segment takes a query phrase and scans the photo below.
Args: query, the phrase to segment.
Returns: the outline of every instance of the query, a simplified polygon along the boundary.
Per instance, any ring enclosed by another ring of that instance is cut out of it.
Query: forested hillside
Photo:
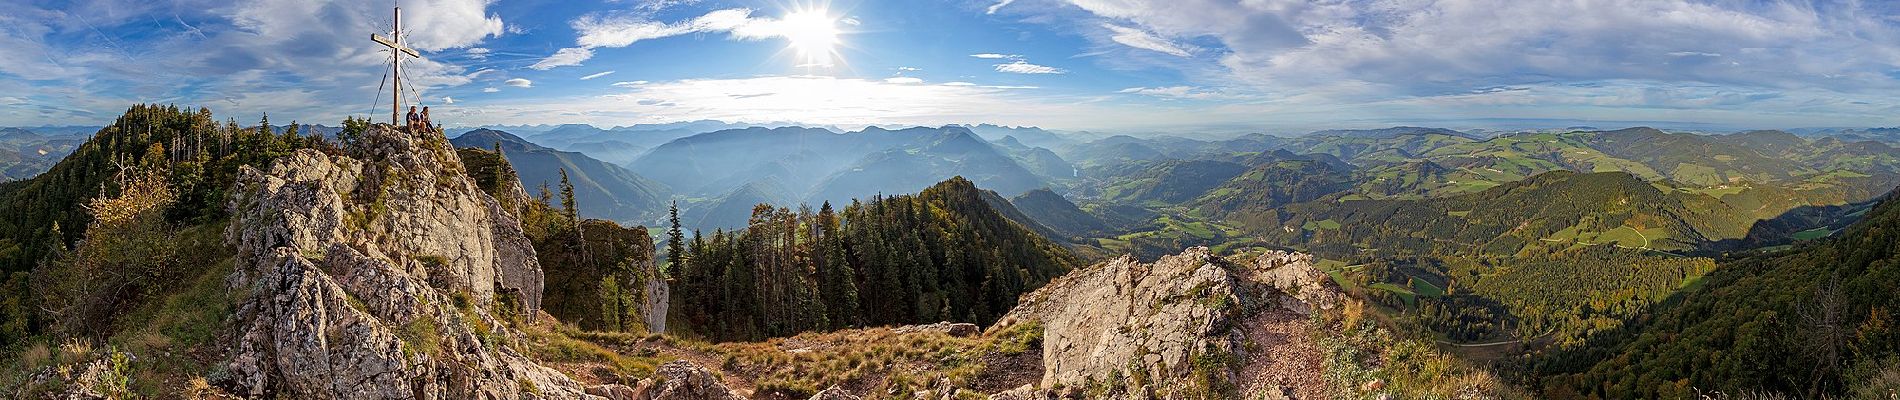
[[[956,177],[916,194],[867,199],[836,210],[828,202],[815,211],[758,205],[747,229],[736,231],[694,232],[674,264],[673,328],[719,340],[752,340],[813,330],[943,321],[969,321],[987,325],[1014,306],[1018,296],[1075,267],[1078,261],[1067,250],[1007,218],[983,200],[984,193],[968,180]]]
[[[1808,397],[1884,398],[1900,388],[1900,329],[1894,328],[1894,313],[1900,306],[1900,263],[1895,251],[1900,243],[1900,202],[1889,199],[1867,213],[1866,218],[1834,238],[1808,244],[1788,252],[1727,261],[1691,289],[1680,292],[1656,311],[1644,314],[1631,327],[1593,341],[1588,348],[1552,357],[1543,367],[1545,391],[1555,398],[1678,398],[1716,390],[1733,393],[1754,390],[1768,390]]]

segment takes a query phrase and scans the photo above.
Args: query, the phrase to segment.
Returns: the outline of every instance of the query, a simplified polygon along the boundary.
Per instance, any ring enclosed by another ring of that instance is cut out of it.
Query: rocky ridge
[[[1342,295],[1312,263],[1311,255],[1271,250],[1247,263],[1216,257],[1206,247],[1198,247],[1145,264],[1127,256],[1073,272],[1028,295],[992,329],[1027,323],[1040,323],[1044,332],[1042,345],[1044,369],[1040,384],[997,394],[1001,398],[1047,398],[1058,388],[1093,390],[1092,395],[1131,398],[1171,398],[1229,394],[1235,390],[1236,373],[1249,360],[1249,325],[1256,325],[1255,317],[1263,314],[1300,315],[1332,307]]]
[[[377,126],[340,155],[305,149],[279,160],[267,171],[244,168],[230,206],[235,220],[226,233],[227,242],[238,250],[237,270],[227,281],[234,291],[245,294],[237,310],[225,385],[248,397],[345,398],[516,398],[525,393],[537,398],[589,398],[581,384],[552,369],[537,364],[518,350],[522,335],[506,327],[504,320],[539,308],[543,276],[533,249],[516,220],[463,174],[459,160],[439,134],[417,135]]]

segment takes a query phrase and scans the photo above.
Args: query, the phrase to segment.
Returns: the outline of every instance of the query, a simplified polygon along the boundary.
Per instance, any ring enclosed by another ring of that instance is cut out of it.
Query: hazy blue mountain
[[[543,183],[558,191],[561,170],[565,169],[573,186],[580,213],[586,217],[622,221],[644,221],[664,213],[672,193],[666,186],[619,166],[589,157],[581,153],[560,151],[533,143],[506,132],[479,128],[451,140],[456,147],[491,149],[499,143],[503,153],[516,170],[521,182],[534,195]]]
[[[1055,180],[1061,180],[1075,178],[1078,172],[1076,167],[1048,148],[1030,146],[1023,143],[1014,136],[1004,136],[1003,138],[992,141],[1013,159],[1032,172],[1046,179]]]
[[[747,227],[754,208],[760,204],[770,204],[776,206],[790,207],[794,200],[785,195],[784,189],[770,182],[751,182],[711,201],[697,205],[682,212],[682,224],[691,229],[710,231],[717,229],[733,230]]]
[[[987,189],[1007,195],[1013,195],[1046,186],[1046,182],[995,146],[977,137],[967,128],[951,126],[942,128],[915,128],[898,131],[907,136],[929,138],[920,145],[885,149],[871,154],[837,173],[818,186],[814,193],[806,198],[810,202],[831,201],[836,202],[883,193],[908,193],[927,187],[950,177],[961,176]]]
[[[1402,126],[1388,128],[1374,129],[1346,129],[1324,130],[1312,132],[1307,136],[1329,136],[1353,138],[1380,139],[1402,136],[1430,134],[1439,134],[1466,137],[1472,139],[1481,139],[1481,136],[1471,135],[1464,132],[1441,128],[1437,128]]]
[[[17,127],[20,129],[27,130],[39,135],[53,137],[84,137],[95,133],[104,127],[101,126],[68,125],[64,126],[47,126],[25,127]]]
[[[86,138],[82,135],[69,134],[63,135],[46,135],[28,128],[9,127],[0,129],[0,181],[9,181],[26,179],[39,175],[68,155]]]
[[[875,128],[843,135],[819,128],[762,128],[756,127],[704,133],[672,141],[654,148],[628,165],[631,169],[653,177],[687,196],[720,196],[755,179],[773,176],[785,187],[794,189],[813,186],[839,169],[872,152],[928,138],[920,135],[901,134]],[[761,171],[780,171],[797,173],[756,175]]]
[[[567,151],[579,152],[603,161],[618,165],[624,165],[631,162],[647,151],[649,147],[634,144],[619,140],[607,140],[603,141],[578,142],[569,144],[559,149]]]
[[[1082,142],[1036,127],[1008,127],[989,124],[980,124],[976,125],[962,125],[983,139],[996,142],[1004,137],[1014,137],[1022,143],[1030,147],[1055,148]]]

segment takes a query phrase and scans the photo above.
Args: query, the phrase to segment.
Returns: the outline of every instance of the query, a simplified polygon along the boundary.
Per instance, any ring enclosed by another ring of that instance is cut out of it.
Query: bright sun
[[[798,53],[805,63],[829,64],[837,44],[840,31],[837,26],[838,19],[829,15],[825,9],[814,9],[793,12],[786,15],[779,21],[781,32],[788,41],[790,49]]]

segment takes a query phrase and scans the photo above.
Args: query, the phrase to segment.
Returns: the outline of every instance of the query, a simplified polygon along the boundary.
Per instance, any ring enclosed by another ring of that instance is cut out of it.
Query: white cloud
[[[581,77],[580,80],[589,80],[601,77],[612,74],[617,71],[606,71],[598,73],[592,74]]]
[[[997,13],[1000,9],[1011,4],[1017,0],[1001,0],[996,3],[990,6],[986,10],[986,14],[993,14]]]
[[[610,86],[615,87],[635,87],[649,84],[650,81],[640,80],[638,81],[627,81],[617,82],[610,85]]]
[[[540,70],[546,70],[563,66],[576,66],[581,65],[583,61],[589,59],[594,55],[593,51],[587,48],[564,48],[559,50],[554,54],[533,64],[529,68]]]
[[[1149,32],[1140,29],[1125,27],[1109,23],[1103,23],[1104,27],[1112,32],[1111,40],[1127,46],[1154,51],[1181,57],[1191,57],[1190,51],[1182,46],[1159,37]]]
[[[409,30],[407,38],[417,50],[436,51],[473,45],[488,37],[500,37],[504,32],[504,22],[497,16],[486,12],[489,0],[411,0],[403,5],[410,7],[411,12],[404,15],[404,26]],[[308,16],[297,16],[303,18],[302,23],[309,24]],[[382,5],[371,0],[371,4]]]
[[[452,105],[456,102],[454,98],[447,96],[445,96],[441,98],[441,100],[444,104]]]
[[[1276,91],[1330,85],[1389,85],[1386,96],[1430,95],[1479,87],[1543,82],[1611,79],[1666,82],[1709,82],[1790,89],[1818,86],[1840,91],[1900,89],[1900,80],[1883,72],[1900,63],[1900,27],[1890,6],[1853,3],[1824,7],[1794,2],[1730,2],[1707,0],[1478,1],[1343,1],[1321,2],[1200,0],[1064,0],[1096,16],[1105,29],[1097,40],[1177,55],[1198,53],[1176,39],[1218,42],[1219,62],[1201,65],[1155,60],[1146,62],[1184,69],[1204,82],[1246,82]]]
[[[892,77],[884,80],[885,83],[898,84],[920,84],[924,82],[922,79],[911,77]]]
[[[898,71],[909,72],[921,71],[920,68],[904,66],[905,67],[898,67],[897,69]]]
[[[8,2],[0,16],[0,76],[0,93],[28,93],[36,109],[0,111],[0,125],[41,121],[64,123],[106,123],[128,104],[153,101],[210,107],[221,116],[254,116],[266,112],[305,121],[339,121],[346,113],[363,111],[335,99],[374,97],[387,53],[365,39],[365,33],[387,31],[390,10],[388,1],[357,0],[143,1],[116,0],[59,2]],[[468,48],[504,34],[504,21],[489,11],[490,0],[405,0],[406,44],[425,53],[425,58],[407,61],[405,79],[424,98],[440,97],[430,91],[471,83],[466,68],[450,61],[467,52],[454,49]]]
[[[969,82],[956,81],[954,82],[948,82],[940,85],[947,86],[976,86],[976,84]]]
[[[1023,74],[1063,74],[1067,72],[1063,69],[1029,63],[1021,60],[1017,60],[1010,63],[994,65],[995,70],[999,72]]]
[[[1168,87],[1134,87],[1121,90],[1117,93],[1134,94],[1169,99],[1210,100],[1233,100],[1254,99],[1259,97],[1231,93],[1224,90],[1187,86],[1170,86]]]
[[[752,16],[753,10],[746,8],[713,10],[690,20],[671,23],[652,20],[649,15],[641,13],[604,15],[600,14],[585,15],[573,21],[570,26],[579,33],[575,43],[580,47],[563,49],[533,66],[543,70],[563,66],[577,65],[594,55],[591,49],[625,47],[640,41],[697,33],[725,33],[733,40],[759,40],[787,36],[798,28],[778,19]],[[828,61],[819,64],[829,65]]]
[[[522,88],[532,88],[532,81],[527,79],[519,78],[514,78],[508,80],[504,82],[505,85],[510,86]]]
[[[973,54],[969,56],[982,59],[1011,59],[1020,58],[1020,55],[989,53],[981,53],[979,54]]]
[[[483,93],[493,93],[498,92],[501,90],[500,89],[493,87],[487,87],[483,89],[482,90]]]

